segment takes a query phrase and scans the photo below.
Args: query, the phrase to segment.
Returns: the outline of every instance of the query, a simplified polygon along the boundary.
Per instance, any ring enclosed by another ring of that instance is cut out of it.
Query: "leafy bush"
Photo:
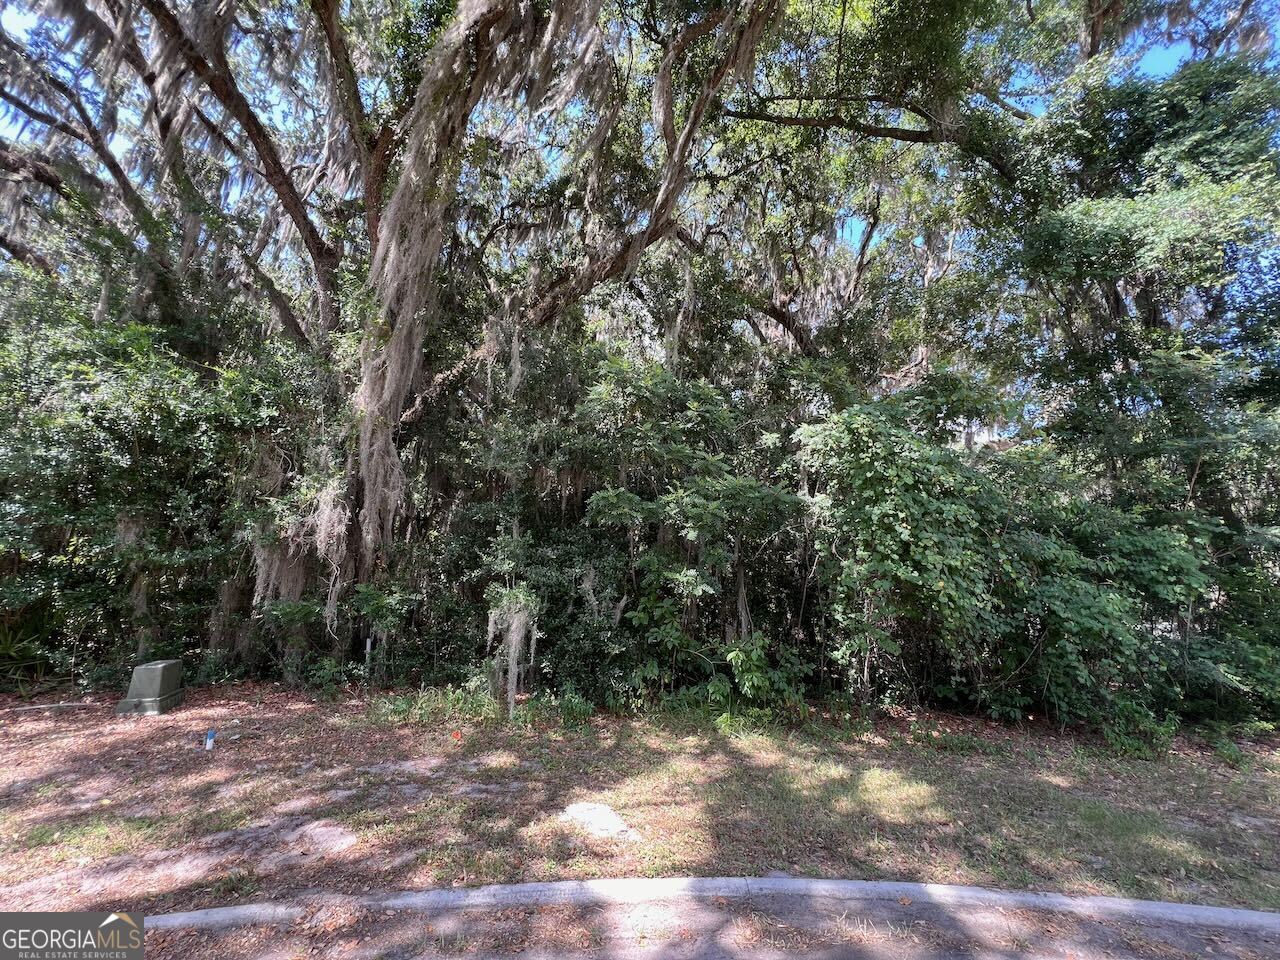
[[[1118,754],[1148,759],[1158,758],[1167,752],[1180,725],[1178,718],[1172,714],[1159,718],[1146,706],[1128,699],[1119,699],[1112,704],[1108,717],[1102,725],[1102,732],[1110,748]]]
[[[594,711],[594,705],[576,691],[573,687],[569,686],[556,695],[555,700],[562,724],[566,729],[576,729],[587,725]]]
[[[477,677],[460,686],[448,685],[442,688],[424,688],[414,694],[400,694],[386,695],[376,698],[371,705],[372,715],[377,719],[392,722],[406,722],[423,725],[437,726],[451,724],[485,724],[497,721],[501,714],[500,705],[490,692],[487,678]]]
[[[200,656],[193,674],[188,682],[194,686],[214,685],[233,682],[243,678],[245,672],[242,662],[229,651],[223,650],[207,650]]]
[[[348,679],[346,667],[331,657],[319,657],[308,662],[303,669],[303,687],[324,697],[334,698]]]
[[[1143,516],[1088,504],[1035,463],[1007,460],[992,473],[892,422],[890,408],[855,408],[802,431],[803,457],[821,482],[812,504],[831,612],[842,632],[832,654],[855,684],[885,685],[902,676],[917,696],[971,703],[1013,720],[1029,710],[1047,711],[1064,720],[1113,725],[1116,736],[1161,741],[1163,734],[1145,706],[1161,698],[1180,655],[1170,639],[1177,627],[1177,611],[1201,596],[1206,581],[1186,533]]]
[[[38,634],[33,629],[21,630],[0,623],[0,687],[15,686],[21,688],[25,681],[39,680],[44,676],[49,666],[40,649]]]

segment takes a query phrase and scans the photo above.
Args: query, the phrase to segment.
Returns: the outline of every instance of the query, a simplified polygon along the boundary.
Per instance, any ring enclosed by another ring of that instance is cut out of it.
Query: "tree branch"
[[[261,267],[258,262],[236,243],[234,248],[251,282],[245,282],[245,287],[251,292],[260,292],[265,296],[284,332],[301,345],[307,347],[312,345],[289,299],[279,288],[274,281]]]
[[[115,35],[122,46],[124,60],[134,69],[151,99],[150,110],[162,149],[172,150],[172,173],[179,186],[180,201],[199,217],[199,206],[212,207],[189,175],[186,165],[181,130],[176,128],[179,119],[177,106],[164,107],[156,83],[156,73],[148,69],[136,33],[117,0],[107,0],[118,20]],[[241,266],[241,285],[247,293],[262,295],[270,305],[282,330],[302,346],[310,348],[312,345],[289,299],[261,267],[257,258],[218,216],[202,216],[205,226],[226,243]],[[207,130],[235,156],[244,161],[241,151],[194,102],[191,109]],[[245,163],[261,177],[261,171]]]
[[[921,129],[878,125],[850,119],[839,114],[828,114],[817,116],[780,115],[761,111],[726,109],[722,114],[730,118],[772,123],[784,126],[798,126],[822,129],[843,129],[866,136],[919,144],[952,144],[960,147],[973,156],[986,162],[1007,182],[1015,183],[1016,176],[1005,160],[993,152],[976,146],[965,128],[959,126],[952,131],[932,127]]]
[[[20,262],[51,277],[56,277],[56,271],[52,263],[45,257],[33,248],[16,238],[0,232],[0,248],[7,252],[13,260]]]
[[[322,322],[326,329],[332,329],[337,325],[338,295],[336,272],[339,254],[323,238],[307,212],[305,203],[284,165],[278,148],[264,124],[251,106],[224,62],[216,65],[203,55],[164,0],[140,0],[154,19],[159,30],[176,49],[186,64],[215,97],[246,134],[262,165],[262,175],[274,192],[299,233],[313,265],[320,290],[320,306]]]
[[[623,275],[647,248],[670,233],[674,226],[672,216],[675,204],[687,183],[690,152],[708,107],[731,74],[751,60],[763,29],[776,9],[776,0],[764,0],[755,4],[737,26],[711,72],[707,75],[678,135],[669,147],[655,199],[649,211],[645,227],[626,236],[613,251],[590,259],[585,267],[575,273],[563,274],[543,291],[526,316],[531,326],[549,323],[569,301],[579,298],[600,284]]]
[[[339,4],[334,0],[310,0],[310,6],[320,23],[325,36],[330,68],[333,74],[340,108],[346,119],[352,141],[356,149],[362,176],[368,178],[371,153],[364,107],[359,90],[358,81],[340,18]]]
[[[725,109],[723,115],[731,118],[772,123],[777,125],[810,127],[822,129],[844,129],[871,137],[892,139],[907,142],[932,144],[950,142],[946,136],[933,129],[921,129],[874,125],[852,120],[837,114],[830,114],[818,116],[800,116],[782,115],[758,111]]]
[[[88,145],[114,182],[122,202],[144,235],[148,237],[150,254],[163,266],[167,261],[161,239],[156,229],[156,220],[149,206],[135,187],[108,144],[106,136],[96,122],[78,91],[57,77],[40,69],[37,74],[41,82],[45,83],[65,100],[79,119],[82,133],[78,138]]]
[[[78,128],[38,108],[19,97],[3,86],[0,86],[0,99],[6,102],[38,123],[58,131],[71,138],[88,144],[88,135]]]
[[[30,150],[17,150],[9,143],[0,139],[0,168],[44,185],[66,198],[74,197],[74,193],[54,160]],[[83,179],[91,187],[100,192],[106,192],[106,184],[93,175],[81,170],[76,170],[76,176]]]
[[[782,302],[761,295],[747,289],[742,285],[731,280],[736,291],[753,310],[772,320],[788,334],[804,356],[813,356],[815,352],[810,331],[801,319],[793,315]],[[675,229],[675,236],[690,250],[700,254],[706,254],[706,244],[697,240],[683,225]],[[769,341],[749,314],[746,319],[763,344]]]
[[[680,30],[668,46],[663,58],[654,84],[653,107],[655,124],[661,129],[669,154],[675,150],[677,139],[674,117],[673,75],[675,63],[681,58],[690,45],[714,31],[728,16],[728,9],[710,12],[705,19],[696,22]]]
[[[1031,121],[1035,119],[1034,114],[1006,100],[998,91],[989,89],[981,89],[977,91],[988,100],[1011,115],[1022,121]]]

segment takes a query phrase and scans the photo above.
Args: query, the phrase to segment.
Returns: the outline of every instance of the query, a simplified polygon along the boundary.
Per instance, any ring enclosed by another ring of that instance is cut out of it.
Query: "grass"
[[[1247,820],[1267,820],[1275,826],[1278,773],[1275,751],[1260,754],[1261,766],[1248,773],[1206,751],[1179,750],[1158,761],[1125,760],[1062,738],[993,727],[985,732],[946,730],[945,725],[972,721],[932,720],[898,732],[833,737],[830,731],[765,730],[726,736],[702,724],[669,718],[602,722],[585,733],[555,731],[529,737],[487,727],[469,733],[471,751],[499,748],[542,764],[536,789],[501,802],[452,800],[425,805],[415,818],[378,825],[380,843],[421,848],[420,863],[433,883],[480,883],[613,875],[754,874],[782,871],[796,875],[906,879],[1280,907],[1280,842],[1277,834],[1239,828],[1218,804],[1237,805]],[[558,810],[580,799],[606,803],[647,838],[642,846],[584,838],[558,819]]]
[[[1009,746],[1003,742],[987,740],[969,733],[954,733],[941,728],[936,724],[913,724],[911,730],[912,741],[917,745],[954,754],[969,755],[1005,756],[1009,753]]]
[[[260,889],[260,883],[257,877],[249,870],[233,870],[218,878],[210,888],[210,892],[220,899],[229,900],[251,896]]]
[[[760,875],[778,871],[797,876],[917,880],[1280,909],[1280,747],[1270,733],[1237,743],[1227,756],[1218,739],[1178,737],[1167,755],[1154,761],[1115,757],[1098,744],[1041,726],[1011,727],[935,714],[729,731],[710,717],[674,714],[628,719],[585,715],[576,704],[525,704],[516,723],[502,723],[469,692],[330,704],[251,686],[193,693],[191,708],[145,723],[80,716],[25,722],[0,744],[5,768],[31,780],[0,813],[0,884],[146,851],[179,851],[217,833],[283,821],[332,823],[359,838],[351,852],[284,869],[262,867],[271,845],[245,846],[185,888],[159,889],[152,905],[187,908],[254,896],[279,897],[310,888],[387,889],[617,876]],[[577,801],[608,804],[643,838],[635,842],[589,836],[560,815]],[[242,731],[210,757],[197,747],[205,728]]]
[[[128,852],[145,843],[156,829],[156,822],[145,818],[124,818],[104,814],[63,826],[56,824],[38,824],[28,831],[19,835],[12,846],[20,850],[42,850],[55,861],[62,862],[103,859]]]

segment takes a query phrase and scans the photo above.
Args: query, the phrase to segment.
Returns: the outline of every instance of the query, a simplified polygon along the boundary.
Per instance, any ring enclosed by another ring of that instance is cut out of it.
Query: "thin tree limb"
[[[10,255],[13,260],[20,262],[51,277],[56,277],[56,270],[52,262],[30,246],[18,239],[0,232],[0,248]]]
[[[185,63],[214,96],[245,133],[262,163],[262,176],[274,192],[299,234],[311,260],[320,290],[320,307],[322,322],[327,330],[337,326],[338,296],[337,277],[338,253],[323,237],[310,217],[302,197],[284,165],[277,145],[260,118],[251,106],[225,64],[215,64],[201,52],[185,30],[175,14],[163,0],[139,0],[154,19],[159,30],[176,49]]]
[[[352,143],[355,147],[363,179],[368,179],[371,153],[364,106],[361,98],[356,74],[341,19],[338,0],[310,0],[310,6],[321,26],[326,40],[326,49],[336,89],[336,98],[347,123]]]

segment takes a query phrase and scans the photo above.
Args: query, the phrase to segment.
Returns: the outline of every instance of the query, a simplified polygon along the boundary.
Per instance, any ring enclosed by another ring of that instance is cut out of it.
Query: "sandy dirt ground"
[[[368,703],[353,694],[322,702],[268,683],[191,690],[185,707],[159,718],[114,717],[111,697],[86,697],[87,707],[35,712],[0,699],[0,888],[6,910],[129,909],[147,914],[258,902],[304,901],[309,914],[296,925],[219,934],[158,932],[148,936],[149,957],[417,956],[551,951],[603,957],[824,955],[861,956],[1009,956],[1280,957],[1274,944],[1196,933],[1013,915],[956,916],[920,905],[865,911],[693,902],[627,913],[556,908],[450,917],[368,915],[353,899],[373,892],[596,877],[789,875],[912,880],[1273,908],[1280,889],[1280,835],[1274,743],[1255,748],[1252,768],[1233,769],[1187,743],[1161,764],[1135,764],[1086,755],[1077,742],[1045,729],[1011,729],[964,719],[932,718],[924,739],[917,719],[891,719],[859,738],[774,735],[743,739],[653,721],[598,718],[583,731],[374,723]],[[615,833],[566,816],[571,810],[603,808],[618,815]],[[209,729],[217,730],[214,751],[202,749]]]

